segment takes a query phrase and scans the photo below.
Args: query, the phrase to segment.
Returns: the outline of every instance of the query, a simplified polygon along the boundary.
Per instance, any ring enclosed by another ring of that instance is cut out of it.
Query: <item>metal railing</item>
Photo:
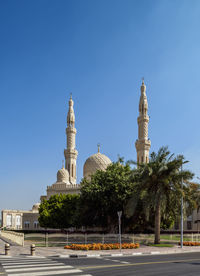
[[[119,234],[89,234],[65,233],[67,234],[59,233],[44,234],[38,233],[32,233],[30,234],[25,234],[25,243],[33,243],[37,246],[47,247],[50,246],[62,246],[72,244],[79,244],[100,243],[119,243]],[[154,242],[154,234],[122,234],[121,238],[123,243],[128,243],[137,242],[141,244],[148,244]],[[161,243],[178,244],[180,241],[180,234],[161,234]],[[182,237],[184,241],[200,241],[200,234],[194,234],[186,234]]]

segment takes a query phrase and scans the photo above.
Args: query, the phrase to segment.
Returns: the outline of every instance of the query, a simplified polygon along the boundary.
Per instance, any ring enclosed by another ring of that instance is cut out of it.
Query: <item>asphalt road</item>
[[[140,275],[144,276],[149,275],[155,276],[157,275],[162,276],[171,275],[179,276],[190,275],[196,276],[200,275],[200,252],[198,253],[185,253],[179,254],[135,256],[106,257],[88,258],[57,258],[26,257],[24,256],[12,257],[0,256],[0,275],[25,276],[61,275],[82,276],[129,276]]]
[[[132,275],[143,276],[150,275],[154,276],[158,275],[165,276],[169,275],[184,276],[182,275],[192,276],[190,275],[196,276],[200,275],[200,253],[183,253],[181,254],[157,255],[138,256],[114,257],[90,258],[66,259],[62,258],[56,260],[59,262],[62,262],[68,265],[71,265],[77,269],[81,269],[85,274],[89,274],[95,276],[105,276],[109,275],[116,276],[134,276]]]

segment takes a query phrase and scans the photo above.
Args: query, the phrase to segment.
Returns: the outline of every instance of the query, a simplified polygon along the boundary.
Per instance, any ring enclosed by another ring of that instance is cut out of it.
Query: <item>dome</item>
[[[57,175],[57,182],[65,182],[65,183],[69,182],[69,174],[67,170],[63,167],[62,169],[58,170]]]
[[[40,208],[40,203],[37,203],[33,205],[32,210],[34,212],[38,212],[39,206]]]
[[[110,159],[105,155],[99,152],[89,157],[86,161],[84,165],[83,172],[83,176],[87,178],[89,177],[89,179],[92,174],[94,174],[97,170],[101,170],[105,171],[108,165],[112,163]]]

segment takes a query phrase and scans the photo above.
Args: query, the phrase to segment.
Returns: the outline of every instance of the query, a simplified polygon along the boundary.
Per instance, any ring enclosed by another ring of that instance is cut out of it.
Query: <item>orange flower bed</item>
[[[98,243],[94,243],[92,244],[73,244],[64,246],[64,249],[79,250],[105,250],[120,249],[120,244],[118,243],[106,244]],[[139,243],[122,243],[121,246],[122,249],[135,249],[140,247]]]
[[[187,246],[200,246],[200,242],[196,242],[186,241],[182,243],[184,244],[182,245]],[[179,244],[180,245],[181,245],[180,241]]]

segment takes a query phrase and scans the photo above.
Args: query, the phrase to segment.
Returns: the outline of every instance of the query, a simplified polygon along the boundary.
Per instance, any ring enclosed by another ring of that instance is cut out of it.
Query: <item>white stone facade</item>
[[[112,163],[110,159],[105,155],[100,153],[99,147],[98,149],[98,153],[95,154],[89,157],[86,161],[84,165],[83,172],[83,176],[89,179],[90,179],[91,175],[95,173],[97,170],[101,170],[105,171],[108,165],[110,165]]]
[[[67,140],[67,147],[64,151],[65,161],[65,169],[68,170],[69,174],[69,180],[71,184],[76,184],[77,175],[76,174],[76,164],[78,153],[78,152],[76,149],[76,131],[77,133],[75,126],[75,116],[73,106],[74,104],[71,95],[69,102],[69,108],[67,118],[67,126],[66,130]]]
[[[149,151],[151,146],[151,142],[148,138],[148,125],[149,121],[148,110],[148,105],[146,93],[146,87],[143,80],[141,87],[141,93],[139,105],[139,115],[137,120],[138,124],[138,138],[135,143],[135,145],[137,153],[137,162],[138,164],[143,163],[148,163],[149,161]]]
[[[21,229],[30,230],[40,230],[41,228],[39,225],[38,219],[39,215],[38,209],[40,204],[38,203],[33,205],[32,210],[28,211],[20,210],[2,210],[2,215],[1,213],[2,219],[2,227],[11,230],[23,230]]]

